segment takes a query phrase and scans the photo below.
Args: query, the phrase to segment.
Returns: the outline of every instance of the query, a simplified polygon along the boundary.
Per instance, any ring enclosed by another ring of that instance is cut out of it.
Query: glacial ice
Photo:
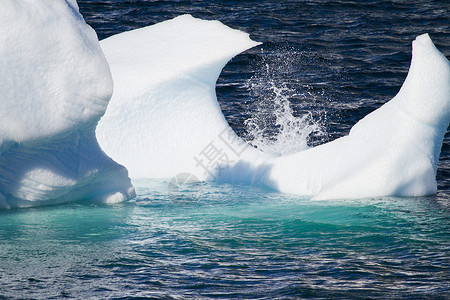
[[[95,33],[83,20],[75,0],[53,1],[2,0],[0,6],[0,92],[0,208],[25,207],[85,199],[106,202],[117,202],[134,197],[134,190],[128,177],[126,169],[104,154],[98,145],[95,135],[95,126],[105,111],[112,92],[112,81],[108,65],[103,55]]]
[[[213,168],[203,168],[208,162],[201,157],[202,150],[220,152],[218,157],[222,161],[235,161],[239,159],[242,151],[258,153],[238,137],[229,126],[223,115],[215,95],[215,83],[222,69],[230,59],[241,52],[260,44],[250,40],[248,34],[230,28],[217,21],[207,21],[194,18],[188,14],[155,25],[115,35],[99,42],[109,63],[114,83],[114,92],[106,112],[97,127],[96,134],[102,149],[115,160],[127,168],[131,178],[170,178],[180,173],[187,172],[193,174],[200,180],[212,179]]]
[[[82,19],[75,0],[33,2],[21,0],[3,0],[0,6],[0,66],[2,71],[0,85],[0,208],[23,207],[86,199],[111,203],[134,197],[134,190],[128,177],[127,166],[131,177],[171,178],[181,173],[190,173],[192,179],[264,185],[288,193],[313,196],[317,199],[428,195],[436,192],[436,168],[444,135],[450,120],[450,63],[434,46],[428,35],[420,35],[413,43],[413,55],[409,73],[399,93],[390,101],[358,122],[347,136],[314,148],[283,156],[264,153],[250,146],[236,135],[225,120],[215,95],[215,83],[223,67],[234,56],[259,44],[251,40],[246,33],[231,29],[217,21],[204,21],[186,15],[148,27],[116,35],[98,43],[96,34]],[[112,80],[115,88],[111,100]]]
[[[413,56],[409,73],[399,93],[390,101],[358,122],[351,130],[349,135],[320,146],[285,156],[270,155],[250,147],[233,132],[224,118],[215,96],[215,83],[224,65],[234,56],[259,44],[250,40],[247,34],[227,27],[216,21],[204,21],[186,15],[152,26],[120,34],[100,42],[110,66],[115,86],[114,93],[107,111],[97,127],[97,137],[103,149],[116,160],[128,168],[131,177],[169,178],[181,173],[189,173],[201,180],[207,180],[264,185],[286,193],[312,196],[318,199],[374,197],[379,196],[418,196],[436,193],[436,168],[444,135],[450,120],[450,63],[435,47],[427,34],[419,36],[413,43]]]

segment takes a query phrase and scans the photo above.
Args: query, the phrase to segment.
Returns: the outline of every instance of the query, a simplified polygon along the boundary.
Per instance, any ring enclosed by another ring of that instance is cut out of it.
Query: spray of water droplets
[[[310,92],[306,86],[299,85],[299,83],[290,81],[293,72],[298,72],[298,53],[286,52],[277,52],[267,56],[262,49],[263,67],[253,77],[248,80],[247,86],[254,101],[250,117],[244,122],[247,132],[246,139],[250,144],[264,152],[282,156],[308,149],[311,136],[320,137],[326,135],[321,119],[313,116],[312,112],[302,109],[302,101],[316,101],[318,96]],[[291,101],[295,101],[299,109],[294,111]]]

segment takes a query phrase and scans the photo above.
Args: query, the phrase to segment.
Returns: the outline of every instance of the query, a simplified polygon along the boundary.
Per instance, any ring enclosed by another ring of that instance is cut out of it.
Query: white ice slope
[[[418,196],[436,193],[436,169],[443,138],[450,120],[450,63],[435,47],[427,35],[420,36],[413,42],[413,58],[407,79],[396,97],[357,123],[352,129],[349,135],[318,147],[283,157],[273,157],[249,147],[233,133],[225,120],[215,97],[215,81],[226,62],[239,53],[258,44],[250,40],[246,34],[228,28],[216,21],[202,21],[186,15],[153,26],[117,35],[100,42],[112,72],[115,89],[110,105],[97,130],[98,139],[104,150],[129,169],[131,177],[151,177],[168,178],[182,172],[189,172],[202,179],[265,185],[284,192],[313,196],[318,199],[371,197],[376,196]]]
[[[435,193],[437,189],[435,177],[443,138],[450,121],[450,62],[436,49],[427,33],[416,38],[413,44],[413,51],[410,69],[406,79],[398,94],[390,101],[361,120],[351,130],[349,135],[334,141],[300,153],[276,159],[262,182],[282,191],[292,193],[313,195],[317,199],[344,198],[359,198],[381,196],[421,196]]]
[[[105,111],[112,92],[112,82],[109,69],[98,43],[96,34],[84,21],[78,10],[75,0],[30,1],[24,0],[2,0],[0,4],[0,192],[0,208],[32,206],[84,199],[91,199],[107,202],[116,202],[132,197],[134,192],[125,168],[112,161],[99,147],[95,135],[96,124]]]
[[[118,162],[127,168],[132,178],[169,178],[183,172],[191,173],[201,180],[213,178],[210,174],[215,169],[208,165],[206,160],[200,163],[202,150],[220,150],[219,160],[238,161],[244,148],[249,152],[258,152],[237,137],[224,118],[215,94],[215,83],[222,69],[230,59],[241,52],[260,44],[250,40],[248,34],[230,28],[217,21],[208,21],[196,19],[189,15],[183,15],[171,20],[147,27],[115,35],[100,42],[111,69],[114,83],[114,93],[107,110],[97,128],[96,134],[102,149]]]

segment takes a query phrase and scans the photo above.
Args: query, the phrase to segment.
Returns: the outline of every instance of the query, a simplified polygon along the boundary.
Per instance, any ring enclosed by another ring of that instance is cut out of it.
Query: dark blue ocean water
[[[81,201],[63,205],[0,212],[0,298],[117,298],[216,298],[261,299],[273,298],[356,299],[448,299],[450,295],[450,138],[447,132],[438,171],[438,192],[435,196],[416,198],[381,198],[316,202],[302,197],[295,197],[255,187],[201,183],[178,193],[167,193],[167,182],[144,180],[134,182],[138,196],[135,200],[117,205],[97,205]],[[250,33],[252,38],[265,44],[233,59],[223,70],[217,86],[218,99],[229,123],[244,138],[249,137],[244,123],[271,97],[270,89],[252,90],[252,82],[266,80],[288,89],[288,99],[295,115],[309,114],[326,132],[312,136],[308,142],[314,145],[345,135],[355,122],[393,97],[405,79],[411,57],[411,42],[417,35],[427,32],[444,55],[450,58],[450,3],[446,1],[122,1],[85,1],[79,1],[81,13],[102,39],[113,34],[152,24],[186,13],[205,19],[217,19],[229,26]],[[269,135],[277,131],[269,115],[267,125]]]

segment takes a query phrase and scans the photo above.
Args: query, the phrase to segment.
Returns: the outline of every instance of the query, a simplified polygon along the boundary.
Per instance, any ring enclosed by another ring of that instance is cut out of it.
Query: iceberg
[[[224,65],[237,54],[261,44],[251,40],[248,34],[228,27],[217,21],[205,21],[185,15],[151,26],[115,35],[98,43],[96,34],[83,20],[75,0],[32,3],[27,1],[3,0],[0,13],[0,66],[2,70],[0,85],[2,97],[0,103],[0,208],[26,207],[78,200],[88,200],[113,203],[133,198],[135,194],[130,178],[170,178],[252,184],[265,186],[287,193],[310,196],[316,199],[357,198],[384,196],[421,196],[435,193],[437,188],[435,177],[443,138],[450,121],[450,63],[436,48],[427,34],[417,37],[413,44],[413,52],[410,70],[402,87],[394,98],[358,122],[347,135],[332,142],[292,154],[280,156],[263,152],[250,146],[233,131],[223,116],[215,94],[215,84]]]
[[[101,146],[113,159],[127,167],[132,178],[170,178],[185,174],[191,179],[264,185],[283,192],[313,197],[317,199],[356,198],[383,196],[421,196],[435,193],[437,188],[435,177],[442,141],[450,120],[450,63],[436,48],[427,34],[417,37],[413,44],[413,53],[409,73],[401,89],[393,99],[358,122],[348,135],[326,144],[285,156],[276,156],[264,153],[250,146],[236,135],[227,123],[219,107],[215,93],[215,83],[223,67],[234,56],[259,44],[251,40],[247,34],[231,29],[217,21],[205,21],[185,15],[145,28],[115,35],[100,42],[111,69],[115,89],[107,111],[99,123],[96,133]]]
[[[95,127],[106,109],[113,88],[111,75],[94,30],[87,25],[80,14],[75,0],[51,1],[2,0],[0,7],[0,93],[0,208],[26,207],[86,199],[104,202],[118,202],[135,196],[126,168],[116,163],[101,150],[95,136]]]

